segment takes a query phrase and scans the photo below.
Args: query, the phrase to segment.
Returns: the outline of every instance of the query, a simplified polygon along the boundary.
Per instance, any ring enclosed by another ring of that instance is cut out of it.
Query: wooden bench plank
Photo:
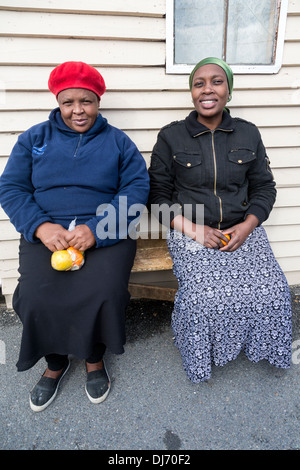
[[[157,239],[153,239],[149,238],[145,239],[137,239],[137,250],[134,265],[132,269],[132,273],[141,273],[141,275],[151,272],[158,271],[165,271],[172,270],[173,265],[171,257],[168,250],[166,240],[161,238]],[[178,288],[154,284],[148,284],[141,282],[134,282],[130,281],[129,286],[129,291],[132,297],[158,300],[173,301]]]
[[[137,251],[133,268],[132,267],[132,272],[143,272],[152,271],[171,270],[173,266],[172,260],[168,250],[166,240],[164,239],[148,239],[144,240],[140,238],[137,243]]]
[[[150,299],[157,300],[174,301],[174,299],[177,289],[168,287],[150,285],[142,284],[129,283],[129,291],[132,297]]]

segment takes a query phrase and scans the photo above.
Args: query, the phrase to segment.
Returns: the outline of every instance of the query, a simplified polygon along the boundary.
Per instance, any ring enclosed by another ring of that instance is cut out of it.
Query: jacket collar
[[[56,127],[63,132],[70,132],[75,134],[79,134],[78,132],[69,128],[64,122],[61,116],[60,110],[58,106],[57,108],[53,109],[50,114],[49,117],[50,122]],[[84,134],[87,135],[91,135],[99,133],[102,130],[107,126],[107,120],[100,114],[99,114],[92,128],[85,132]]]
[[[188,131],[191,136],[194,137],[202,133],[211,131],[208,128],[199,122],[197,120],[197,111],[193,110],[185,119],[185,124]],[[228,111],[224,111],[223,114],[222,123],[218,126],[216,130],[233,131],[234,129],[234,122],[230,115]]]

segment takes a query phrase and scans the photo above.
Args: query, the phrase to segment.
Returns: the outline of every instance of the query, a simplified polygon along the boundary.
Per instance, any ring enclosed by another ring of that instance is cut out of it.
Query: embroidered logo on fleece
[[[36,155],[43,155],[47,146],[47,144],[45,144],[41,147],[35,147],[35,145],[32,149],[32,153]]]

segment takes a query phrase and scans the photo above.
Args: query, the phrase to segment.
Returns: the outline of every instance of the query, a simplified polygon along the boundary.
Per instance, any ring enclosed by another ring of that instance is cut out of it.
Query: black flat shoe
[[[104,401],[106,398],[110,390],[110,380],[108,375],[103,360],[103,369],[99,370],[92,371],[87,373],[87,379],[85,387],[86,392],[88,397],[91,402],[96,404]]]
[[[59,377],[55,379],[43,376],[41,378],[33,389],[30,394],[30,406],[33,411],[37,412],[42,411],[49,406],[56,396],[59,386],[60,382],[68,370],[70,366],[70,360],[68,363],[63,369]]]

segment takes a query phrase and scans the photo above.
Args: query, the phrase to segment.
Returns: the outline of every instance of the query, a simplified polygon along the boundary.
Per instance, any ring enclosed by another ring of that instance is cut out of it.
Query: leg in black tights
[[[45,356],[46,361],[48,365],[48,368],[52,371],[59,371],[67,364],[68,360],[68,356],[66,355],[52,354],[50,354]]]
[[[48,365],[48,369],[55,372],[59,371],[64,368],[68,361],[68,355],[50,354],[45,356]],[[101,361],[106,350],[106,346],[101,343],[97,343],[94,347],[92,353],[85,361],[90,364],[95,364]]]
[[[86,360],[86,362],[90,363],[94,363],[93,364],[101,361],[104,355],[106,348],[106,346],[102,343],[97,343],[94,347],[91,355]]]

